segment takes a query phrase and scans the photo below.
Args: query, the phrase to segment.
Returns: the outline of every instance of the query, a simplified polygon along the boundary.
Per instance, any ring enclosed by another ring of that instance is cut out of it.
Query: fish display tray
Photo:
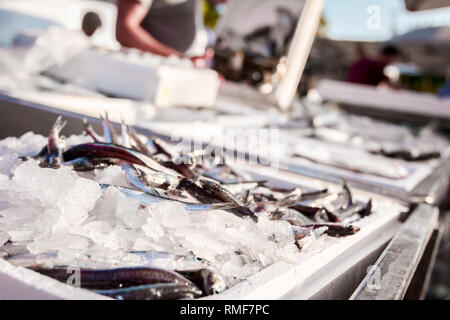
[[[0,94],[0,111],[7,116],[0,119],[1,130],[0,138],[22,134],[30,130],[45,135],[55,118],[56,113],[76,120],[70,121],[63,135],[68,131],[82,132],[82,123],[78,120],[83,116],[87,116],[95,123],[95,117],[99,112],[107,110],[112,121],[118,122],[122,119],[144,133],[149,130],[165,136],[170,136],[174,134],[178,137],[195,138],[201,129],[203,142],[214,144],[214,137],[222,135],[225,128],[246,128],[263,127],[270,119],[270,112],[258,112],[242,103],[237,104],[224,98],[218,99],[218,106],[220,110],[234,110],[231,114],[214,117],[198,118],[201,124],[192,118],[195,113],[181,110],[177,112],[157,110],[148,105],[142,105],[126,101],[109,99],[99,99],[95,103],[99,108],[94,108],[86,101],[67,96],[65,105],[62,101],[62,96],[55,99],[40,93],[23,94],[24,98],[38,103],[23,100],[19,98]],[[305,159],[286,157],[280,157],[279,161],[280,165],[284,170],[322,180],[336,182],[342,179],[350,181],[359,188],[404,200],[414,197],[429,198],[425,202],[433,205],[438,204],[448,184],[448,174],[450,168],[447,164],[450,150],[445,150],[445,158],[438,161],[431,161],[424,163],[408,163],[404,161],[393,159],[389,160],[407,168],[409,175],[403,179],[393,179],[378,177],[372,174],[358,174],[349,170],[336,168],[332,166],[315,163]],[[287,143],[298,142],[298,138],[289,137]],[[341,154],[346,152],[345,146],[338,148]],[[317,145],[328,146],[326,142],[317,141]],[[237,111],[243,109],[248,110],[243,114]],[[381,156],[372,156],[378,159]],[[168,119],[163,118],[170,115]]]
[[[365,276],[370,265],[375,262],[388,241],[392,238],[399,228],[398,217],[404,208],[395,200],[360,190],[354,190],[354,198],[361,200],[372,198],[375,207],[381,207],[386,209],[362,220],[360,224],[361,231],[352,236],[336,240],[333,244],[312,254],[299,263],[278,262],[266,268],[219,295],[203,298],[207,299],[347,299]],[[16,267],[0,258],[0,299],[105,299],[105,297],[85,290],[72,287],[24,268]],[[36,105],[31,107],[10,99],[7,103],[0,102],[0,111],[4,108],[9,110],[1,113],[10,117],[4,117],[1,122],[5,122],[6,133],[17,136],[31,130],[38,133],[46,134],[49,126],[55,119],[56,114],[62,113],[69,122],[64,134],[80,132],[82,115],[53,108]],[[256,179],[268,180],[273,186],[313,188],[328,187],[331,191],[339,189],[341,185],[256,165],[238,164],[242,170],[246,170]],[[31,118],[31,113],[36,114],[36,118]],[[12,106],[14,112],[9,112]]]
[[[331,245],[310,254],[302,262],[295,264],[284,262],[278,262],[266,268],[219,295],[211,296],[202,299],[347,299],[365,276],[369,266],[374,263],[387,243],[394,235],[400,227],[399,216],[404,208],[398,202],[362,191],[354,190],[353,195],[358,200],[372,199],[375,208],[386,208],[390,206],[395,209],[379,212],[362,220],[360,224],[361,230],[356,235],[338,239]],[[72,287],[22,267],[15,267],[8,262],[0,259],[0,299],[105,299],[105,297],[82,289]],[[327,187],[331,191],[339,190],[340,186],[293,174],[262,167],[240,164],[236,164],[240,170],[247,172],[255,179],[266,179],[270,185],[281,187],[291,187],[316,188]]]

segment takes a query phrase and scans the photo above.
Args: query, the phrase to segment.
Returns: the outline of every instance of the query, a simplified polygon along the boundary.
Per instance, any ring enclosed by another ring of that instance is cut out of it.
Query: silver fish
[[[47,147],[47,153],[46,158],[41,164],[41,166],[45,166],[56,167],[60,166],[63,161],[63,156],[62,158],[63,150],[65,147],[65,142],[61,137],[60,139],[60,134],[62,130],[66,125],[68,121],[63,121],[61,116],[59,116],[53,125],[49,135]]]
[[[104,142],[102,138],[94,129],[91,124],[85,116],[83,119],[84,133],[89,136],[95,141],[93,142]]]
[[[193,299],[202,295],[202,291],[195,287],[182,284],[172,283],[163,283],[161,284],[155,284],[138,286],[106,290],[95,290],[96,293],[120,300],[168,300],[189,299]]]
[[[203,290],[204,294],[207,295],[219,294],[223,292],[226,288],[226,284],[222,276],[215,271],[209,268],[204,268],[206,269],[176,271],[191,281]]]
[[[314,224],[315,222],[301,213],[293,209],[285,208],[280,208],[271,216],[274,218],[278,220],[284,220],[289,221],[292,225],[299,226]]]
[[[80,157],[101,158],[115,158],[124,162],[146,166],[154,171],[163,172],[178,176],[177,172],[162,165],[158,160],[144,154],[135,150],[112,144],[98,143],[86,143],[74,146],[70,148],[63,153],[63,157],[65,161],[70,161]]]
[[[222,184],[222,187],[226,189],[235,195],[237,195],[264,185],[268,181],[246,181],[248,182],[244,182],[228,183]]]
[[[151,156],[155,154],[157,149],[153,144],[153,142],[149,139],[138,134],[134,129],[133,127],[129,126],[127,126],[127,128],[128,134],[130,138],[130,142],[133,146],[133,148],[143,153],[148,156]],[[145,141],[144,142],[144,137],[147,140]]]
[[[140,174],[133,166],[125,163],[121,165],[122,169],[125,171],[127,178],[128,182],[133,186],[139,190],[149,194],[151,194],[155,196],[161,196],[161,195],[156,189],[152,187],[147,183],[145,183]]]
[[[109,113],[105,112],[105,116],[101,115],[100,114],[100,118],[102,123],[104,136],[104,142],[106,143],[119,144],[117,137],[117,135],[113,126],[109,119],[108,114]]]
[[[233,204],[229,203],[219,203],[209,204],[193,203],[185,202],[180,200],[176,200],[150,194],[144,192],[131,189],[124,187],[113,186],[104,184],[101,184],[101,189],[105,190],[109,187],[115,187],[123,194],[128,197],[140,200],[143,205],[148,206],[153,204],[167,201],[171,201],[175,202],[180,203],[184,206],[185,210],[193,212],[201,211],[216,210],[224,210],[237,207]]]
[[[130,148],[132,147],[131,143],[131,139],[128,132],[127,127],[123,119],[122,118],[121,127],[121,138],[122,146],[127,147],[125,148]]]
[[[26,253],[12,256],[7,258],[7,261],[15,266],[27,267],[46,266],[52,266],[54,261],[58,256],[58,252],[48,252],[50,253],[34,254]]]

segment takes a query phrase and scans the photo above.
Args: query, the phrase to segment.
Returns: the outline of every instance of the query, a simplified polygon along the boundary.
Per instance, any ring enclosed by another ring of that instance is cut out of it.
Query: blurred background
[[[438,94],[450,77],[450,9],[446,0],[428,1],[380,0],[326,0],[319,30],[299,88],[300,94],[306,94],[309,89],[315,87],[318,81],[323,78],[341,80],[345,80],[352,65],[363,57],[376,58],[380,49],[388,45],[394,45],[398,50],[399,54],[388,73],[391,80],[403,88],[419,92]],[[205,0],[201,0],[208,45],[216,50],[213,67],[220,72],[228,79],[235,81],[244,81],[253,85],[261,83],[276,66],[279,58],[286,54],[287,45],[294,30],[300,11],[301,5],[291,5],[292,9],[273,13],[273,17],[259,14],[250,6],[242,9],[247,15],[251,14],[247,28],[228,19],[219,23],[220,17],[225,15],[231,5],[225,4],[213,5]],[[84,16],[89,12],[98,14],[102,24],[91,37],[95,44],[111,49],[119,49],[115,36],[117,8],[114,0],[103,1],[71,0],[52,1],[0,0],[0,48],[28,45],[32,34],[54,25],[58,25],[68,29],[81,29]],[[259,6],[261,12],[269,12],[268,8],[278,6],[276,1],[268,2],[263,6]]]

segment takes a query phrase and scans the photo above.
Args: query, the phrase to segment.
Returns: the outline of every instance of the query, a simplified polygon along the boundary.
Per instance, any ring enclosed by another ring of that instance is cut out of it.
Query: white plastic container
[[[161,107],[183,106],[192,107],[211,107],[215,104],[220,85],[220,80],[217,72],[209,69],[197,69],[182,61],[173,61],[167,60],[147,54],[143,56],[137,53],[133,57],[133,51],[126,53],[103,52],[98,50],[84,50],[62,65],[56,66],[48,70],[48,74],[62,80],[71,82],[91,90],[104,93],[118,97],[150,102]]]
[[[207,297],[203,299],[300,299],[320,298],[344,299],[348,298],[366,274],[367,267],[376,260],[380,252],[397,231],[400,225],[398,218],[401,211],[406,209],[399,204],[389,199],[355,190],[353,194],[356,199],[363,199],[372,198],[375,210],[374,214],[362,220],[360,224],[362,230],[354,235],[339,239],[333,237],[333,244],[320,251],[313,253],[298,264],[291,264],[284,262],[278,262],[261,271],[219,295]],[[15,267],[4,260],[0,260],[0,298],[5,299],[105,299],[105,297],[81,289],[75,288],[21,267]],[[255,178],[268,180],[271,185],[289,187],[295,186],[306,187],[321,187],[326,186],[331,190],[336,190],[339,186],[328,184],[312,179],[257,166],[240,165],[239,168],[248,172]]]

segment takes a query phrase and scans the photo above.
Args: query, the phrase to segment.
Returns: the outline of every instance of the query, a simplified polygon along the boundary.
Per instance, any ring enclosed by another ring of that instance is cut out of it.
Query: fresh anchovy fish
[[[202,295],[202,291],[195,287],[182,284],[172,283],[165,283],[161,284],[155,284],[138,286],[106,290],[96,290],[95,293],[103,295],[120,300],[168,300],[189,299],[193,299]]]
[[[219,294],[226,289],[226,285],[224,280],[218,273],[213,271],[207,268],[206,269],[194,270],[190,270],[176,271],[191,281],[203,290],[204,295],[208,295]]]
[[[360,228],[352,225],[345,226],[338,224],[333,224],[329,223],[331,224],[317,224],[307,225],[301,226],[305,228],[317,229],[323,227],[328,227],[328,229],[324,232],[328,235],[334,237],[343,237],[354,234],[360,230]]]
[[[113,186],[117,188],[121,193],[128,197],[140,200],[143,205],[148,206],[152,204],[167,201],[171,201],[176,202],[182,204],[187,211],[194,211],[223,210],[228,210],[237,206],[235,204],[227,203],[214,203],[210,204],[198,203],[194,203],[184,202],[184,201],[157,196],[140,191],[135,190],[123,187]],[[105,191],[108,187],[112,187],[111,185],[101,184],[101,188]]]
[[[346,202],[345,203],[346,208],[350,207],[353,203],[353,198],[350,190],[347,184],[348,183],[344,183],[343,187],[343,191],[345,195]],[[343,209],[345,209],[344,207]]]
[[[163,268],[168,269],[176,268],[178,272],[183,270],[200,269],[206,268],[208,266],[208,262],[205,260],[192,254],[184,255],[174,254],[165,252],[149,251],[130,251],[129,254],[136,256],[140,258],[139,266],[151,266],[158,267],[158,265],[165,265]],[[172,262],[175,264],[168,264],[172,267],[166,266],[167,260]]]
[[[108,114],[109,113],[105,112],[105,116],[101,115],[100,116],[100,117],[102,124],[104,135],[104,142],[118,145],[119,143],[118,138],[117,140],[117,135],[113,126],[109,119]]]
[[[59,167],[63,161],[63,156],[62,158],[63,151],[65,144],[64,140],[60,138],[60,133],[67,123],[66,121],[63,121],[61,116],[59,116],[53,125],[49,135],[47,147],[47,153],[45,158],[40,165],[44,167]]]
[[[153,170],[177,175],[177,173],[163,166],[156,160],[137,151],[116,145],[101,143],[86,143],[74,146],[65,151],[63,154],[64,161],[70,161],[80,157],[101,158],[115,158],[124,162],[145,166]]]
[[[139,190],[152,195],[157,196],[161,196],[159,192],[155,189],[149,185],[144,183],[139,172],[131,165],[127,164],[122,164],[121,168],[125,171],[127,178],[128,182],[133,186]]]
[[[338,211],[345,210],[349,208],[353,205],[353,200],[351,192],[346,183],[344,183],[342,187],[342,190],[338,195],[337,199],[333,201],[330,205],[329,210],[332,211]]]
[[[94,159],[86,157],[82,157],[67,161],[62,164],[62,165],[70,168],[76,171],[91,171],[97,169],[102,169],[108,167],[109,165],[118,164],[116,163],[118,162],[111,158],[96,158]]]
[[[340,218],[335,214],[331,212],[325,208],[324,209],[323,207],[322,212],[324,212],[329,222],[336,223],[340,222]]]
[[[288,195],[287,195],[283,198],[279,200],[278,201],[278,205],[281,206],[289,206],[294,205],[300,201],[302,197],[302,190],[298,188],[296,189]]]
[[[442,156],[441,152],[437,151],[433,151],[425,152],[421,151],[413,152],[409,150],[403,150],[389,151],[382,149],[379,150],[371,152],[375,154],[380,154],[386,157],[396,158],[401,159],[408,161],[424,161],[439,158]]]
[[[301,189],[297,188],[289,194],[288,195],[284,195],[283,198],[278,199],[272,195],[267,196],[263,195],[262,194],[262,198],[264,198],[269,199],[265,201],[263,200],[256,203],[257,207],[259,207],[258,211],[264,210],[267,206],[278,208],[285,207],[289,207],[294,206],[299,203],[300,199],[301,199],[302,193]]]
[[[100,270],[92,269],[80,269],[80,284],[82,288],[97,290],[117,289],[117,288],[138,286],[151,284],[166,283],[170,283],[184,285],[194,289],[197,288],[193,283],[184,277],[177,273],[171,271],[155,268],[143,267],[135,267],[133,268],[124,268]],[[63,267],[57,267],[53,268],[31,268],[32,270],[55,279],[62,282],[66,282],[72,274],[67,272],[67,268]]]
[[[372,199],[369,199],[364,208],[361,212],[358,213],[363,217],[369,216],[372,212]]]
[[[327,187],[324,189],[315,191],[303,192],[302,191],[301,201],[317,200],[328,196],[331,195],[328,191]],[[273,192],[285,194],[294,192],[297,188],[284,188],[268,186],[267,189]]]
[[[172,170],[189,179],[195,179],[197,178],[197,174],[195,174],[189,166],[183,163],[176,163],[170,160],[169,161],[165,161],[161,162],[162,165]]]
[[[359,204],[354,204],[343,210],[338,212],[339,217],[342,219],[348,218],[349,217],[360,212],[364,211],[364,207]]]
[[[171,174],[162,172],[157,172],[142,166],[136,165],[131,166],[137,171],[138,177],[144,181],[144,182],[150,186],[166,190],[171,190],[177,186],[180,178]]]
[[[242,202],[243,202],[248,205],[249,204],[254,201],[254,198],[251,192],[251,190],[246,190],[248,191],[245,191],[241,197]]]
[[[48,252],[50,253],[34,254],[27,253],[11,256],[6,258],[7,261],[15,266],[28,267],[36,267],[44,265],[52,265],[52,263],[58,255],[57,252]]]
[[[326,188],[321,190],[308,192],[303,192],[301,197],[301,201],[315,200],[323,198],[328,196],[331,194],[328,192],[328,188]]]
[[[192,181],[186,178],[182,178],[179,182],[177,188],[177,189],[186,191],[188,193],[200,202],[205,203],[211,202],[213,203],[217,203],[218,201],[216,198]]]
[[[144,154],[148,156],[152,156],[156,151],[156,147],[153,144],[149,138],[147,141],[147,143],[143,141],[143,138],[135,131],[133,127],[129,126],[127,126],[128,135],[129,135],[132,144],[134,144],[135,149]]]
[[[28,161],[30,159],[34,159],[36,160],[44,158],[47,154],[47,145],[45,145],[39,152],[39,153],[33,156],[20,156],[19,158],[23,161]]]
[[[232,203],[240,208],[232,209],[229,211],[239,216],[249,216],[252,220],[256,221],[257,219],[253,212],[245,206],[246,205],[242,202],[227,190],[222,188],[220,184],[212,180],[200,179],[199,181],[205,191],[212,197],[221,202]]]
[[[371,214],[372,208],[372,201],[370,198],[366,204],[358,203],[353,204],[344,210],[337,212],[337,216],[338,215],[340,220],[348,219],[348,218],[357,214],[361,217],[365,217]]]
[[[180,180],[180,181],[177,187],[178,190],[184,190],[197,200],[202,203],[222,203],[226,201],[230,201],[234,205],[239,207],[226,210],[242,218],[246,216],[250,217],[253,221],[257,221],[257,218],[251,210],[246,207],[244,207],[242,203],[234,197],[228,193],[220,191],[218,194],[215,193],[216,187],[210,187],[207,189],[201,187],[189,179],[184,178]]]
[[[276,212],[272,215],[272,219],[279,220],[285,220],[295,226],[300,226],[314,224],[315,222],[311,219],[299,212],[292,209],[286,208],[280,208],[276,210]]]
[[[200,179],[199,182],[203,189],[207,191],[211,196],[218,200],[222,202],[227,202],[234,203],[238,206],[244,206],[244,204],[240,201],[230,192],[224,188],[218,183],[211,180],[204,179]]]
[[[194,179],[198,176],[192,171],[192,169],[195,163],[195,160],[187,155],[188,156],[180,156],[177,152],[173,151],[171,146],[167,143],[161,139],[157,138],[152,138],[151,140],[156,148],[156,154],[162,154],[166,156],[169,160],[163,162],[163,165],[177,172],[185,177],[189,179]]]
[[[130,135],[129,135],[127,127],[123,119],[122,118],[121,127],[121,145],[127,148],[132,148]]]
[[[93,142],[103,142],[103,140],[99,134],[95,131],[91,124],[85,116],[83,119],[83,121],[84,133],[89,136],[95,141]]]
[[[262,202],[269,201],[273,202],[277,201],[283,198],[279,196],[284,194],[276,194],[269,189],[263,187],[259,187],[252,190],[252,194],[255,201],[256,202]]]
[[[292,232],[293,230],[295,240],[300,240],[310,235],[311,231],[311,228],[301,227],[303,226],[292,226]]]
[[[297,204],[293,206],[288,207],[295,210],[309,217],[314,217],[322,208],[319,207],[307,206],[301,204]]]
[[[29,252],[27,248],[27,244],[30,242],[28,241],[24,241],[16,242],[18,241],[13,242],[9,239],[7,242],[2,245],[4,246],[0,246],[0,252],[3,256],[8,258],[14,256],[30,253]]]
[[[225,183],[221,186],[226,189],[234,195],[249,191],[261,186],[263,186],[268,182],[266,181],[248,181],[246,182]]]
[[[175,155],[171,148],[167,143],[162,140],[158,138],[153,138],[151,139],[156,149],[156,153],[160,153],[165,155],[170,159],[174,159],[175,157]]]
[[[289,208],[292,209],[306,216],[314,219],[321,222],[334,222],[332,223],[340,222],[340,219],[337,217],[338,216],[327,209],[323,207],[305,206],[301,204],[296,204],[298,205],[292,206]]]

